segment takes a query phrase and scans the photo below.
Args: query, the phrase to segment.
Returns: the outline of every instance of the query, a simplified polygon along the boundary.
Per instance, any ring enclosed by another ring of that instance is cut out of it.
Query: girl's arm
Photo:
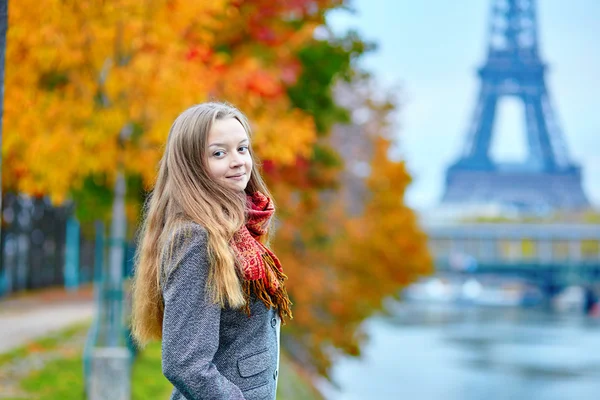
[[[176,240],[174,248],[175,260],[179,260],[177,267],[169,272],[163,284],[164,312],[162,348],[162,363],[163,373],[172,384],[189,400],[204,399],[245,399],[239,388],[219,372],[213,362],[213,358],[219,346],[219,335],[221,308],[208,299],[205,290],[209,267],[207,251],[207,232],[198,225],[194,225],[184,241]]]

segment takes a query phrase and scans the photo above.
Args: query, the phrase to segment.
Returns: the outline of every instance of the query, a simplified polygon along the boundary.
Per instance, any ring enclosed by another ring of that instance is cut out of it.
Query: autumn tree
[[[337,81],[335,93],[336,104],[345,109],[350,117],[348,123],[335,125],[332,134],[327,136],[324,142],[337,154],[339,167],[335,176],[336,185],[321,189],[311,195],[304,190],[291,196],[294,202],[293,212],[286,216],[277,234],[275,246],[284,256],[290,277],[289,286],[295,302],[295,318],[283,340],[291,353],[304,364],[311,365],[318,374],[326,376],[336,355],[341,353],[358,355],[366,337],[360,326],[370,315],[382,310],[384,298],[399,296],[400,289],[422,275],[430,273],[432,265],[427,251],[425,236],[420,230],[414,214],[404,203],[404,193],[411,180],[402,161],[394,161],[390,155],[395,141],[396,131],[394,121],[397,111],[397,101],[386,91],[376,88],[372,78],[358,73],[348,84]]]
[[[402,163],[390,161],[387,155],[391,143],[388,119],[395,108],[386,101],[378,102],[372,92],[356,90],[366,74],[357,67],[357,60],[374,47],[352,32],[338,37],[327,30],[324,13],[345,3],[341,0],[223,0],[205,1],[161,0],[141,2],[135,0],[87,1],[43,0],[43,6],[32,0],[19,0],[10,3],[6,80],[6,101],[3,182],[5,188],[37,196],[48,195],[56,203],[75,201],[80,219],[108,218],[114,195],[114,184],[120,172],[126,183],[128,220],[136,221],[144,197],[154,180],[155,170],[170,125],[178,113],[192,104],[212,99],[229,101],[244,111],[252,122],[255,133],[253,146],[263,161],[263,171],[279,207],[279,223],[274,244],[287,272],[295,317],[286,328],[283,341],[296,360],[326,376],[331,360],[331,349],[357,355],[361,344],[360,323],[381,307],[381,301],[429,267],[423,237],[410,210],[403,204],[403,193],[410,180]],[[356,182],[343,178],[352,162],[330,134],[341,123],[357,135],[341,138],[359,147],[370,172],[360,178],[360,191],[343,191]],[[334,90],[342,82],[350,84],[358,105],[346,103]],[[360,212],[349,212],[347,199],[360,194]],[[368,119],[359,123],[353,116],[358,106],[368,111]],[[329,34],[315,36],[316,28]]]
[[[285,91],[286,83],[296,80],[299,68],[294,51],[310,36],[315,25],[321,22],[322,10],[312,11],[314,4],[324,6],[335,2],[297,1],[274,6],[264,1],[229,1],[195,2],[173,1],[139,2],[134,0],[73,2],[47,0],[44,8],[31,0],[11,2],[10,19],[15,28],[8,33],[6,140],[3,150],[8,168],[3,173],[6,187],[30,194],[47,194],[58,204],[75,192],[83,206],[86,193],[100,193],[111,190],[116,174],[115,164],[121,163],[130,184],[138,182],[148,187],[154,179],[155,167],[170,124],[177,114],[190,105],[210,99],[226,99],[242,108],[253,121],[257,132],[255,147],[262,157],[284,165],[294,163],[298,156],[308,156],[316,135],[312,116],[291,106]]]

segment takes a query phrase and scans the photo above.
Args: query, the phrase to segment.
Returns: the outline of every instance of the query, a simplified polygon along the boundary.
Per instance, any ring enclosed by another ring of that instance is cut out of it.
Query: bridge
[[[525,278],[539,285],[548,295],[552,295],[568,285],[582,285],[600,282],[600,225],[592,224],[529,224],[483,223],[460,224],[431,224],[424,227],[429,239],[429,247],[435,262],[436,270],[440,272],[461,272],[475,274],[491,273]]]

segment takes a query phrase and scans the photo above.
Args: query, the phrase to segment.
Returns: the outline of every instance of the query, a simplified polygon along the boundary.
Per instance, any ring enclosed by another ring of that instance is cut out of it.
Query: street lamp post
[[[88,400],[129,400],[131,391],[131,372],[132,352],[127,346],[124,316],[124,268],[126,237],[126,227],[125,204],[126,182],[122,164],[119,161],[115,184],[109,247],[108,268],[104,270],[102,282],[102,292],[99,310],[99,331],[98,340],[100,344],[95,346],[92,352],[90,385],[88,392]],[[121,131],[120,142],[121,146],[131,135],[132,128],[129,124]]]

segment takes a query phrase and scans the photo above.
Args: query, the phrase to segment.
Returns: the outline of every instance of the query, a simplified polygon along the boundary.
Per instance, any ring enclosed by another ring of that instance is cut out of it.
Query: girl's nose
[[[239,155],[235,154],[232,158],[230,163],[230,167],[233,168],[239,167],[239,166],[243,165],[243,161],[241,157]]]

